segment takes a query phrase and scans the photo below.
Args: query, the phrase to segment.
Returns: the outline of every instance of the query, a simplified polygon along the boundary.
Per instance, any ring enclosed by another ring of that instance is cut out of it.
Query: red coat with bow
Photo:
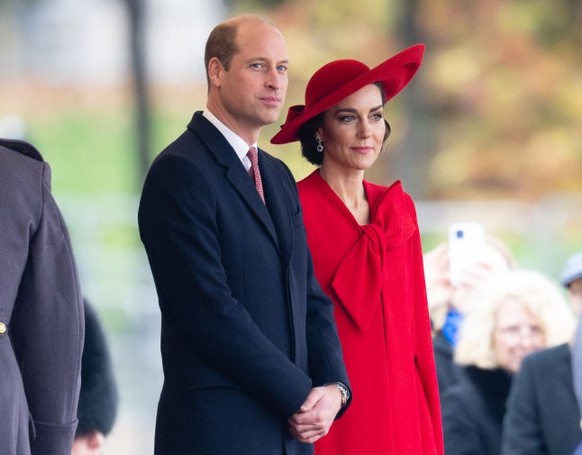
[[[359,225],[346,206],[316,171],[298,184],[308,238],[317,277],[323,289],[334,300],[336,320],[353,393],[353,402],[343,417],[334,423],[329,434],[316,444],[316,455],[364,454],[369,455],[443,455],[441,418],[423,271],[421,242],[413,203],[398,181],[388,188],[363,181],[371,211],[371,222],[364,226]]]

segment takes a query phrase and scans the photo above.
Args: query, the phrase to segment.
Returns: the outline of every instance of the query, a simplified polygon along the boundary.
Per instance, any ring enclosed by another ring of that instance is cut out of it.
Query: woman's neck
[[[356,171],[348,175],[348,174],[331,171],[323,165],[320,169],[320,175],[344,203],[361,226],[370,222],[370,215],[369,206],[363,183],[364,171]]]

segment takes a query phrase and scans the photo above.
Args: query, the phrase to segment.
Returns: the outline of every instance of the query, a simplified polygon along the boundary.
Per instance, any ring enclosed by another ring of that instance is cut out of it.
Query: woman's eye
[[[339,120],[342,122],[348,122],[353,120],[354,118],[354,116],[350,115],[347,115],[339,117]]]

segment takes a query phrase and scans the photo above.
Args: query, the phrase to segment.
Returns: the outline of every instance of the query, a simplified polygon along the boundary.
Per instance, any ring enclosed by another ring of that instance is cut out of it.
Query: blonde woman
[[[515,270],[494,274],[476,290],[471,305],[467,310],[455,354],[455,361],[462,366],[462,374],[459,382],[445,393],[442,398],[445,451],[448,455],[496,455],[500,453],[502,427],[506,401],[513,377],[525,356],[541,349],[563,343],[570,337],[574,326],[574,318],[558,287],[541,274],[533,271]]]

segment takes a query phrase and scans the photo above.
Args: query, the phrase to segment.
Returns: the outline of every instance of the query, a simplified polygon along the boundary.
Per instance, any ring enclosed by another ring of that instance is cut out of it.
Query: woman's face
[[[512,373],[518,372],[522,360],[526,355],[546,347],[546,339],[545,334],[541,325],[537,319],[532,313],[523,303],[513,300],[506,300],[499,309],[495,317],[495,329],[493,335],[493,350],[498,366]]]
[[[318,129],[317,133],[322,140],[324,146],[322,167],[350,170],[365,170],[371,167],[378,157],[384,140],[385,128],[382,97],[379,87],[372,84],[364,87],[346,98],[324,113],[323,125]]]

